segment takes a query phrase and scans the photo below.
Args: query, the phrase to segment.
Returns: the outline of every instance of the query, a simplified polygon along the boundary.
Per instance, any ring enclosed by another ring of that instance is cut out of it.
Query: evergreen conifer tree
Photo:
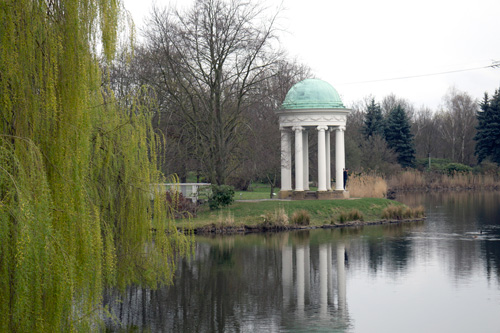
[[[391,110],[387,116],[385,131],[385,136],[388,146],[394,150],[397,154],[397,162],[403,167],[413,167],[415,162],[415,151],[413,139],[413,134],[411,133],[409,119],[403,107],[399,103]]]
[[[480,105],[480,109],[477,111],[476,116],[478,121],[477,130],[474,140],[476,141],[475,154],[478,159],[479,164],[490,155],[491,148],[491,141],[488,137],[488,122],[491,118],[490,113],[489,102],[489,98],[487,93],[485,93],[483,100]]]
[[[477,129],[477,133],[474,139],[476,143],[475,153],[478,158],[479,163],[489,157],[494,162],[500,165],[500,92],[498,89],[490,100],[486,92],[480,107],[480,109],[477,113],[478,124]]]
[[[374,135],[380,135],[382,138],[384,135],[384,121],[381,109],[379,104],[375,103],[374,97],[371,101],[367,106],[366,113],[364,117],[364,121],[362,130],[364,135],[366,139]]]

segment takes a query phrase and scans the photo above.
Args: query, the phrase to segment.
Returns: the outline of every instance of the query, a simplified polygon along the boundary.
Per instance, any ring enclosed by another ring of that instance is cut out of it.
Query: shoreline
[[[271,232],[298,231],[299,230],[328,229],[370,226],[392,224],[399,224],[423,221],[426,221],[425,217],[421,218],[416,218],[396,220],[357,221],[350,221],[340,224],[328,224],[318,225],[302,226],[298,225],[278,226],[254,225],[242,225],[238,226],[218,225],[215,223],[202,227],[185,230],[183,232],[191,232],[195,235],[220,235],[249,234]]]

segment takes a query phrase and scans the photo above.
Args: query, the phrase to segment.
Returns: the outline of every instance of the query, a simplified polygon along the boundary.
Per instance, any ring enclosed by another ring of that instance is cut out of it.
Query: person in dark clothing
[[[343,180],[344,189],[345,191],[347,181],[348,179],[348,169],[345,169],[344,167],[343,172],[343,178],[344,182]]]

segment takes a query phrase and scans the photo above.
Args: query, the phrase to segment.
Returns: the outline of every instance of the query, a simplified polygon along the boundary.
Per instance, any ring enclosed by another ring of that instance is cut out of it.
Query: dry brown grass
[[[300,209],[302,210],[298,210],[293,213],[291,219],[292,224],[301,225],[305,226],[310,224],[310,219],[311,219],[310,215],[308,211],[304,209]]]
[[[234,215],[228,210],[226,215],[221,209],[219,212],[219,213],[217,221],[217,225],[220,227],[224,227],[233,225],[235,220],[234,219]]]
[[[408,188],[421,187],[426,186],[427,182],[421,172],[410,170],[412,171],[404,171],[390,176],[387,181],[389,188],[393,189],[394,188]]]
[[[341,212],[338,217],[338,221],[341,223],[343,223],[349,221],[363,221],[364,219],[363,213],[357,209],[352,209],[348,212]]]
[[[425,189],[496,189],[500,188],[500,181],[496,175],[492,174],[475,174],[471,172],[467,173],[456,173],[452,175],[435,173],[426,173],[415,170],[409,170],[396,174],[392,175],[388,178],[387,182],[389,189],[400,190]]]
[[[406,206],[395,205],[391,205],[387,207],[382,211],[382,218],[385,219],[400,220],[414,218],[421,218],[425,216],[425,210],[423,206],[419,206],[415,208],[411,208]]]
[[[385,180],[381,177],[376,175],[364,174],[350,176],[347,185],[351,197],[363,197],[382,198],[386,196],[387,190],[387,184]]]
[[[262,216],[264,220],[262,224],[268,227],[277,227],[275,226],[282,227],[287,226],[289,223],[289,218],[283,206],[278,208],[276,208],[274,212],[269,212]]]

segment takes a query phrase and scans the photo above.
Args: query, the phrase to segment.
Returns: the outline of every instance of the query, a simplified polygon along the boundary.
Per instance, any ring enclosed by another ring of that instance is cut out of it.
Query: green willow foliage
[[[188,254],[193,240],[176,232],[166,200],[157,194],[152,205],[150,184],[164,181],[157,168],[157,153],[163,140],[153,131],[151,124],[151,100],[147,91],[138,91],[129,110],[120,109],[100,72],[98,50],[102,50],[106,63],[112,60],[117,40],[118,17],[120,13],[118,0],[0,0],[0,331],[39,332],[90,330],[100,324],[102,293],[105,286],[125,287],[129,283],[145,284],[151,287],[171,282],[175,264],[175,255]]]

